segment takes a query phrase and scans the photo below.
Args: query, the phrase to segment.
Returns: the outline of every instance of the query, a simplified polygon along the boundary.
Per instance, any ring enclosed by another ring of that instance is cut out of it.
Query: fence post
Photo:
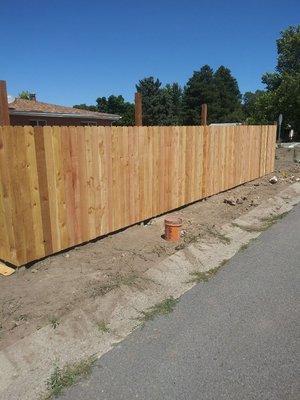
[[[142,94],[138,92],[136,92],[135,95],[135,125],[138,126],[142,126]]]
[[[6,82],[2,80],[0,80],[0,126],[3,125],[10,125],[10,121],[8,105],[7,93],[6,86]]]
[[[202,125],[206,126],[207,124],[207,104],[205,103],[201,105],[201,125]]]

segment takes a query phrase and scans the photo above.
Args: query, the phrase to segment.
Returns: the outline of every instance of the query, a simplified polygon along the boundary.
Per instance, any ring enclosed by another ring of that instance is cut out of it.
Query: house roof
[[[121,118],[119,115],[113,114],[103,113],[86,110],[79,109],[46,103],[41,102],[33,100],[28,100],[17,98],[11,103],[9,103],[9,113],[12,115],[22,115],[62,117],[74,118],[97,119],[102,119],[115,121]]]

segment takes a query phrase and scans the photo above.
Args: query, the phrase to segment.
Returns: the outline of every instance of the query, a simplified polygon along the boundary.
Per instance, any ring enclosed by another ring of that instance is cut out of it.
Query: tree
[[[165,104],[163,104],[163,101],[161,89],[161,82],[157,79],[151,76],[152,77],[147,77],[139,81],[139,82],[136,86],[136,90],[142,94],[143,123],[143,125],[149,126],[154,125],[162,125],[165,117]]]
[[[277,61],[276,72],[270,73],[265,73],[262,77],[262,81],[266,86],[266,91],[261,93],[252,100],[252,113],[248,115],[248,119],[257,123],[272,123],[278,118],[279,114],[283,114],[283,127],[289,125],[299,133],[300,131],[300,25],[292,27],[289,27],[281,33],[281,37],[277,41],[277,47],[278,57]]]
[[[246,92],[243,97],[243,107],[246,123],[251,125],[260,124],[269,124],[272,119],[271,115],[274,115],[274,99],[272,93],[261,90],[257,90],[255,93],[250,92]],[[277,118],[273,117],[273,121]]]
[[[194,71],[193,75],[188,81],[184,89],[183,99],[182,114],[183,123],[189,125],[200,125],[200,114],[201,104],[207,103],[209,111],[208,119],[211,123],[215,118],[215,108],[217,101],[217,95],[212,68],[205,64],[199,71]]]
[[[136,86],[137,91],[142,94],[143,120],[143,125],[180,125],[181,120],[182,89],[178,83],[167,84],[163,88],[161,82],[153,77],[147,77],[139,81],[139,82]]]
[[[114,123],[117,125],[125,125],[127,126],[134,125],[134,105],[129,102],[125,102],[124,97],[120,95],[118,96],[112,95],[107,98],[105,97],[98,97],[96,100],[97,105],[91,105],[81,104],[72,106],[75,108],[81,109],[98,112],[108,113],[120,115],[122,118]]]
[[[208,65],[204,65],[199,71],[194,71],[193,75],[188,81],[184,89],[182,115],[183,113],[183,122],[186,124],[196,125],[200,124],[200,114],[201,104],[206,103],[208,106],[208,123],[215,122],[228,122],[239,121],[243,119],[243,115],[241,103],[241,96],[236,79],[231,74],[230,70],[224,66],[220,66],[216,72]]]
[[[19,93],[18,97],[21,99],[30,100],[30,92],[28,91],[23,91]]]
[[[98,111],[98,110],[97,106],[93,105],[86,105],[84,102],[83,104],[75,105],[74,104],[73,108],[86,110],[93,111]]]
[[[231,75],[231,71],[227,68],[221,65],[215,72],[213,77],[216,90],[217,94],[217,100],[216,109],[215,122],[238,122],[243,120],[243,114],[241,102],[242,97],[238,85],[237,80]]]
[[[181,125],[181,119],[182,97],[182,89],[178,83],[174,83],[172,84],[168,84],[163,88],[161,90],[161,101],[163,106],[165,110],[164,114],[164,118],[162,121],[162,125]]]
[[[126,126],[134,125],[134,104],[125,101],[122,95],[116,96],[112,95],[107,98],[105,97],[100,97],[96,99],[98,110],[100,112],[102,112],[121,115],[119,116],[123,117],[115,124]]]
[[[281,32],[281,37],[277,41],[278,60],[276,70],[281,74],[285,73],[289,74],[300,73],[300,25],[296,26],[292,26],[288,27],[285,31]]]

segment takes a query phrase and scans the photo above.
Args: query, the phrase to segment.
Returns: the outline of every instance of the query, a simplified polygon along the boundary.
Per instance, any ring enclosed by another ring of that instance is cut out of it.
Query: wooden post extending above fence
[[[138,92],[136,92],[135,95],[135,125],[138,126],[142,126],[142,94]]]
[[[201,125],[207,125],[207,103],[206,105],[205,103],[201,105]]]
[[[10,121],[8,105],[7,94],[6,86],[6,82],[2,80],[0,80],[0,126],[3,125],[10,125]]]

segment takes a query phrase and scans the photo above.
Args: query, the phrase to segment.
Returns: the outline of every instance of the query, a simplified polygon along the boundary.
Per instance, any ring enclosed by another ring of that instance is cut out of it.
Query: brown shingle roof
[[[19,98],[16,98],[13,102],[9,104],[9,110],[11,114],[20,113],[27,113],[25,114],[36,113],[53,114],[57,115],[58,114],[63,115],[63,114],[75,116],[78,115],[78,117],[85,118],[105,119],[114,120],[119,120],[120,116],[113,114],[103,113],[86,110],[78,109],[57,105],[40,102],[32,100],[27,100]]]

